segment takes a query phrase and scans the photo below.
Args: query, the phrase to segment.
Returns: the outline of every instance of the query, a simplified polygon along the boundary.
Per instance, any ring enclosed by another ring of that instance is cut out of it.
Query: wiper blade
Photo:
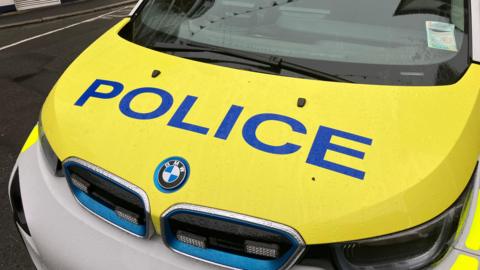
[[[314,78],[338,82],[347,82],[352,83],[352,81],[342,78],[339,76],[288,61],[280,57],[274,56],[264,56],[254,53],[248,53],[232,49],[214,46],[208,46],[191,43],[183,43],[179,44],[175,43],[157,42],[154,47],[149,48],[162,51],[181,52],[208,52],[221,54],[252,61],[270,66],[279,74],[282,70],[286,70]]]
[[[188,45],[183,43],[182,44],[174,43],[162,42],[158,42],[153,46],[148,47],[151,49],[162,51],[167,51],[178,52],[176,51],[194,52],[198,51],[201,52],[208,51],[210,52],[211,50],[207,48],[195,46]]]
[[[280,57],[271,57],[271,60],[278,68],[291,71],[297,73],[306,75],[314,78],[326,80],[330,81],[339,82],[353,83],[353,81],[348,80],[337,75],[326,72],[303,65],[288,61],[287,61]]]

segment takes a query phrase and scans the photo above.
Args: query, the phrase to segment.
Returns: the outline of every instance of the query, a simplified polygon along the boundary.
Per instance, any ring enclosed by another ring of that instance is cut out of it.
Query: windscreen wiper
[[[248,53],[232,49],[214,46],[208,46],[185,42],[179,43],[157,42],[151,49],[162,51],[179,52],[208,52],[221,54],[229,56],[248,60],[270,66],[275,72],[280,74],[281,70],[286,70],[318,79],[339,82],[347,82],[352,83],[352,81],[342,78],[339,76],[308,67],[303,65],[287,61],[281,57],[273,56],[264,56],[254,53]]]

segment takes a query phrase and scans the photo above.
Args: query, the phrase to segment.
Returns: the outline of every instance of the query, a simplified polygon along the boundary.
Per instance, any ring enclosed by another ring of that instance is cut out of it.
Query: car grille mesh
[[[79,203],[91,212],[110,223],[130,233],[140,237],[147,237],[148,231],[149,218],[148,211],[145,206],[145,201],[143,197],[135,191],[110,177],[106,173],[102,175],[101,171],[86,163],[80,164],[77,162],[67,161],[64,165],[67,179],[74,195]]]
[[[192,233],[196,235],[207,236],[207,243],[209,247],[230,252],[236,253],[243,256],[258,257],[269,257],[256,255],[256,253],[246,253],[246,248],[245,241],[254,241],[273,244],[279,246],[280,255],[284,254],[291,246],[290,240],[278,234],[256,228],[203,216],[191,214],[183,213],[171,217],[169,221],[172,230],[175,235],[180,230]]]
[[[175,251],[208,262],[233,268],[244,269],[260,269],[264,270],[275,269],[285,269],[294,264],[301,254],[305,246],[303,241],[296,231],[287,226],[243,215],[197,206],[183,204],[174,206],[165,212],[161,220],[162,234],[165,244]]]

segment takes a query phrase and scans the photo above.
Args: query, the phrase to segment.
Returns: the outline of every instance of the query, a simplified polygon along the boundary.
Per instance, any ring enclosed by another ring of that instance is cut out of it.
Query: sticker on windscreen
[[[447,23],[442,22],[430,21],[426,21],[426,26],[428,47],[435,49],[446,50],[456,52],[458,51],[454,32],[455,30],[455,25]]]

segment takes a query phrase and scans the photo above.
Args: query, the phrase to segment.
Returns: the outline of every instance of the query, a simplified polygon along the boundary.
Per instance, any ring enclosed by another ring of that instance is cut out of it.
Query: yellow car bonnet
[[[364,85],[295,78],[251,72],[193,61],[141,47],[119,37],[118,32],[129,20],[125,19],[99,39],[70,66],[51,92],[42,110],[42,120],[46,135],[59,158],[78,157],[126,179],[146,191],[151,207],[151,215],[158,232],[160,215],[175,203],[188,203],[226,210],[270,220],[291,226],[301,234],[308,245],[366,238],[400,231],[428,221],[447,209],[459,196],[466,186],[474,169],[479,151],[480,119],[479,88],[480,66],[472,65],[461,81],[454,85],[434,87],[415,87]],[[154,173],[160,162],[172,156],[182,157],[190,166],[188,182],[178,191],[167,193],[156,188]],[[153,70],[161,71],[158,77],[151,76]]]

